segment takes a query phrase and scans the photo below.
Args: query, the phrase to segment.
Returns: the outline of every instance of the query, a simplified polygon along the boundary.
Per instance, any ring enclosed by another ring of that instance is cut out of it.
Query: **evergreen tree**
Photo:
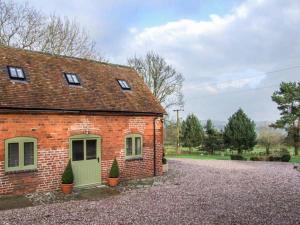
[[[211,120],[207,120],[206,126],[205,127],[205,131],[204,146],[204,150],[205,150],[211,154],[215,154],[213,153],[217,150],[222,150],[224,145],[223,144],[223,137],[222,133],[215,129]]]
[[[275,91],[272,96],[272,100],[278,104],[278,108],[280,111],[281,118],[271,125],[272,127],[277,128],[284,128],[288,131],[289,137],[291,137],[293,141],[292,142],[294,146],[295,151],[295,155],[298,155],[300,147],[300,82],[281,82],[279,91]]]
[[[243,150],[249,150],[253,148],[256,144],[256,138],[255,125],[254,121],[251,121],[243,111],[244,110],[240,109],[230,117],[228,123],[225,127],[224,134],[224,140],[227,146],[233,150],[237,150],[239,154],[241,154]]]
[[[202,127],[200,122],[197,117],[193,114],[191,114],[187,116],[186,120],[182,122],[181,131],[181,141],[185,147],[189,147],[189,150],[191,153],[192,147],[197,147],[201,145],[203,141],[204,134],[203,127]]]

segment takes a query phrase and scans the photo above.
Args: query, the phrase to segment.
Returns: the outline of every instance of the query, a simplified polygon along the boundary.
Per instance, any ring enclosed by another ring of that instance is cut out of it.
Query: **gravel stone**
[[[127,188],[119,195],[95,201],[88,201],[84,200],[42,205],[20,209],[0,211],[0,224],[87,224],[134,224],[138,225],[149,224],[183,225],[188,224],[220,224],[225,225],[233,224],[240,225],[247,224],[264,225],[269,224],[284,225],[288,224],[295,225],[300,224],[300,174],[290,163],[268,162],[224,161],[180,159],[169,160],[169,171],[164,176],[153,178],[151,187],[146,181],[143,188]],[[49,194],[49,200],[53,197]]]

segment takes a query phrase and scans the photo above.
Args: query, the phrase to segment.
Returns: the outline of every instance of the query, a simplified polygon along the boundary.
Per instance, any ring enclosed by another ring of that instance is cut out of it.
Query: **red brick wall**
[[[19,114],[0,114],[0,194],[22,194],[37,191],[47,191],[59,189],[61,176],[68,160],[69,150],[69,137],[78,134],[93,134],[101,136],[101,172],[102,182],[105,183],[111,165],[114,157],[117,157],[120,167],[121,179],[129,179],[153,176],[153,123],[154,117],[148,116],[105,116],[83,115],[65,115],[41,114],[37,115]],[[38,138],[38,167],[37,171],[14,174],[5,173],[4,162],[4,140],[8,138],[27,136]],[[126,135],[131,133],[139,133],[143,135],[143,160],[127,161],[125,159],[124,139]],[[162,167],[163,125],[161,120],[156,120],[156,159],[157,165],[156,169],[157,175],[162,175]]]

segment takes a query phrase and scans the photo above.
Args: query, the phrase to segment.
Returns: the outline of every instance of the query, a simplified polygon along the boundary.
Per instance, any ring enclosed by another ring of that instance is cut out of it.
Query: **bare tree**
[[[8,1],[0,0],[0,44],[20,48],[46,52],[52,54],[71,56],[104,61],[104,59],[95,49],[95,42],[92,41],[87,31],[80,27],[78,23],[67,18],[62,18],[54,15],[50,16],[46,16],[37,10],[29,6],[27,3],[23,4],[18,4],[13,1]]]
[[[29,7],[27,3],[22,5],[17,4],[12,1],[5,2],[7,1],[0,0],[0,44],[10,46],[31,49],[38,43],[41,36],[42,36],[43,24],[44,17],[36,10]]]
[[[174,106],[183,107],[183,100],[182,87],[184,79],[181,73],[179,73],[170,65],[166,62],[164,58],[157,54],[153,52],[148,52],[144,58],[135,56],[128,59],[128,64],[134,68],[138,72],[150,89],[156,98],[167,108]]]
[[[268,127],[264,127],[260,129],[258,137],[258,143],[266,148],[266,154],[269,155],[270,153],[270,148],[277,145],[282,144],[284,141],[285,137],[283,133],[273,128]]]

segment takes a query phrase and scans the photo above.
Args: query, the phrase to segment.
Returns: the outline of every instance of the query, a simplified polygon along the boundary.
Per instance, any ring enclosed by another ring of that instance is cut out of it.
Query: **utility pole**
[[[180,148],[179,144],[180,145],[179,139],[180,135],[179,122],[179,111],[184,111],[181,109],[175,109],[177,110],[172,110],[176,112],[176,119],[177,117],[176,122],[177,134],[177,138],[176,143],[177,141],[176,146],[176,154],[180,154],[181,152],[179,146]]]

